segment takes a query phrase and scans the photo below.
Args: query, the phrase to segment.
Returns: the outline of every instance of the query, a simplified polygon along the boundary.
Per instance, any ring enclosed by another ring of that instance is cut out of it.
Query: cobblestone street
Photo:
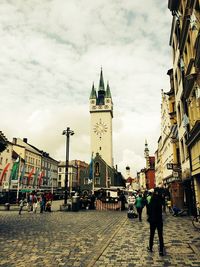
[[[59,204],[53,203],[53,213],[35,214],[24,211],[19,217],[17,210],[5,211],[0,211],[0,266],[10,267],[15,266],[19,267],[26,266],[78,266],[113,266],[154,266],[200,266],[200,257],[199,253],[200,243],[200,233],[193,228],[190,217],[174,217],[169,214],[165,216],[164,227],[164,235],[166,254],[163,258],[159,256],[157,243],[158,239],[156,234],[154,250],[152,254],[145,250],[148,244],[149,230],[149,224],[146,222],[145,209],[143,213],[143,221],[139,223],[138,219],[131,220],[127,219],[126,212],[115,211],[111,212],[85,211],[73,212],[58,212]]]

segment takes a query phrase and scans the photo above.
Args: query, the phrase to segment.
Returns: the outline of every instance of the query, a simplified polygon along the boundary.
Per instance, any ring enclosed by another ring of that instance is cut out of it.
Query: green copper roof
[[[96,99],[97,95],[96,96],[96,91],[94,87],[94,83],[93,82],[92,91],[91,89],[90,99]]]
[[[107,98],[111,98],[111,94],[110,89],[109,82],[107,82],[107,85],[105,97]]]
[[[99,90],[105,90],[104,85],[103,75],[102,68],[101,69],[100,77],[99,86]]]

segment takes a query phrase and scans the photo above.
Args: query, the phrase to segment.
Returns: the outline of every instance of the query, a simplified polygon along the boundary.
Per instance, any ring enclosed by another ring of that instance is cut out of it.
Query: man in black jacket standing
[[[159,188],[155,188],[154,191],[153,195],[150,201],[148,208],[148,221],[150,224],[150,231],[149,246],[147,247],[148,251],[152,252],[153,247],[153,243],[155,231],[157,228],[158,234],[160,247],[159,250],[159,255],[161,256],[165,255],[163,253],[164,248],[163,233],[163,228],[162,209],[163,201],[162,196],[159,191]]]

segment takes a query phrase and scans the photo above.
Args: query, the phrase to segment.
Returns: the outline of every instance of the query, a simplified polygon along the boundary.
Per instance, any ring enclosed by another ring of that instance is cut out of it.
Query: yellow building
[[[172,13],[173,18],[172,23],[170,41],[170,45],[172,46],[173,56],[173,74],[175,98],[179,139],[180,157],[184,190],[184,199],[191,213],[192,213],[195,203],[195,197],[199,201],[200,184],[199,182],[200,168],[199,159],[200,145],[198,141],[200,137],[199,122],[200,117],[199,96],[199,84],[200,52],[199,39],[200,17],[200,4],[199,0],[168,0],[168,7]]]

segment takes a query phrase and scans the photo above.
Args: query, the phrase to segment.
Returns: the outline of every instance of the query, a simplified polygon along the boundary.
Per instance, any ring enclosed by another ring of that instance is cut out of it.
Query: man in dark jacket
[[[154,192],[150,201],[148,209],[148,220],[150,224],[150,235],[149,242],[148,251],[152,252],[153,247],[153,243],[155,231],[157,228],[158,234],[160,247],[159,254],[161,256],[165,255],[163,253],[164,246],[163,237],[163,227],[162,210],[162,206],[163,202],[161,194],[159,192],[159,188],[155,188],[154,191]]]

